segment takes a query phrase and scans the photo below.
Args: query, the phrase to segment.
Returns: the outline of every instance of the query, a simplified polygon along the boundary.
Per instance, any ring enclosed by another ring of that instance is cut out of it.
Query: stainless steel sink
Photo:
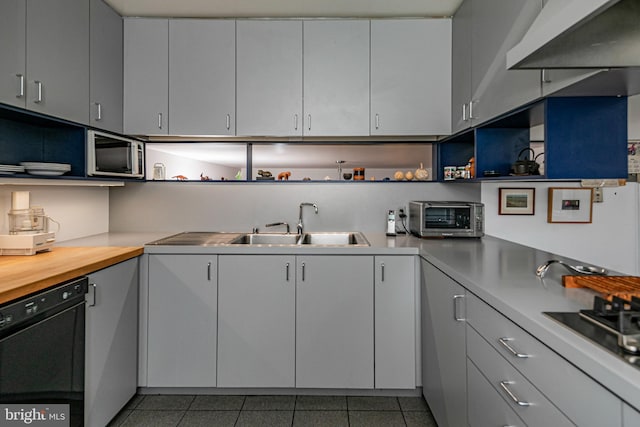
[[[226,244],[242,235],[238,233],[208,232],[182,232],[146,244],[151,245],[185,246],[211,246],[223,244]]]
[[[265,245],[293,245],[297,244],[300,237],[300,235],[296,234],[265,233],[259,234],[255,233],[243,234],[229,242],[231,244]]]
[[[304,233],[300,244],[305,245],[315,245],[338,246],[371,246],[362,233],[358,232],[312,232],[310,233]]]

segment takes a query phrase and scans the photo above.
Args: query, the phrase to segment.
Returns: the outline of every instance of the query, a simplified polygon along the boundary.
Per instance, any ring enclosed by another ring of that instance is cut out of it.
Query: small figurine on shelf
[[[204,175],[204,173],[201,173],[200,176],[201,181],[209,181],[212,179],[208,176]]]
[[[188,178],[186,176],[182,175],[178,175],[171,177],[174,178],[180,181],[188,180]]]
[[[286,171],[278,174],[278,180],[288,180],[291,175],[291,173],[290,171]]]

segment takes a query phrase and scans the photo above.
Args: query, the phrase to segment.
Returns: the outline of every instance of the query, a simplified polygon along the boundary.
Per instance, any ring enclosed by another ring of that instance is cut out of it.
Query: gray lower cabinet
[[[123,129],[123,19],[102,0],[91,0],[90,7],[90,29],[91,33],[90,42],[90,110],[89,125],[121,134]]]
[[[283,21],[279,20],[237,20],[236,25],[236,65],[237,69],[236,82],[237,91],[236,96],[237,109],[236,132],[238,136],[301,136],[303,127],[302,106],[302,21],[298,20]]]
[[[370,25],[369,20],[308,20],[303,22],[303,103],[304,123],[303,136],[369,136],[369,107]]]
[[[373,256],[361,256],[301,255],[296,257],[296,388],[350,388],[369,389],[374,387],[374,320]]]
[[[235,99],[236,93],[235,78],[235,20],[171,19],[169,23],[169,133],[177,135],[235,135]]]
[[[217,325],[217,255],[173,254],[151,254],[149,258],[148,287],[147,352],[147,387],[216,387]]]
[[[521,427],[525,426],[524,422],[520,419],[510,407],[508,403],[500,396],[472,361],[467,359],[468,425],[470,427],[502,426]]]
[[[474,295],[468,293],[467,300],[467,348],[468,356],[492,384],[493,388],[507,401],[513,410],[529,425],[546,425],[613,426],[621,426],[622,405],[619,398],[492,308]],[[531,404],[526,406],[523,402]]]
[[[414,389],[416,385],[416,347],[415,326],[416,322],[415,309],[416,258],[412,256],[376,256],[374,261],[375,265],[374,305],[375,317],[374,327],[375,335],[375,389]]]
[[[421,280],[422,334],[422,358],[423,394],[437,422],[440,427],[453,427],[467,425],[467,406],[466,347],[465,338],[466,334],[465,315],[465,289],[452,279],[427,261],[421,259],[422,276]]]
[[[386,20],[371,20],[371,101],[370,135],[449,135],[451,130],[451,35],[451,19],[384,19]]]
[[[295,387],[295,345],[296,321],[295,297],[296,293],[295,270],[295,255],[219,255],[219,285],[217,383],[219,387]]]
[[[168,105],[168,63],[169,59],[168,44],[168,20],[151,18],[124,18],[124,134],[167,134],[169,128]]]
[[[134,258],[96,272],[89,275],[90,290],[86,311],[86,354],[85,377],[85,425],[89,427],[101,427],[107,425],[137,391],[138,302],[138,259]]]
[[[623,421],[622,426],[627,427],[640,426],[640,411],[637,410],[629,405],[625,403],[623,406]]]

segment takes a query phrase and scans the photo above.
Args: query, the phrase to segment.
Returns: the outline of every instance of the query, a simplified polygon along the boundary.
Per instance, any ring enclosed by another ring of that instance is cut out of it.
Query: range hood
[[[600,68],[617,68],[640,67],[640,1],[634,0],[548,0],[522,40],[507,52],[507,69],[539,69]]]

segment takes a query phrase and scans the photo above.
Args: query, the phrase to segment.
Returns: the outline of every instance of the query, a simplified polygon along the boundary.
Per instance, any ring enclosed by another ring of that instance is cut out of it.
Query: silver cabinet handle
[[[375,118],[375,128],[378,129],[379,129],[380,125],[379,119],[379,115],[380,114],[376,113]]]
[[[501,387],[512,400],[515,403],[519,406],[526,407],[532,405],[528,402],[520,400],[509,388],[508,385],[514,384],[514,382],[510,381],[501,381],[500,384]]]
[[[547,70],[543,68],[541,71],[541,80],[543,84],[547,84],[552,82],[552,80],[548,79],[547,76]]]
[[[163,115],[162,113],[158,113],[158,128],[161,129],[162,129],[163,125]]]
[[[509,351],[514,357],[519,358],[527,358],[532,357],[528,354],[520,353],[508,344],[509,341],[513,341],[515,339],[506,337],[503,337],[498,339],[499,343]]]
[[[42,97],[42,82],[40,81],[34,81],[37,87],[37,96],[35,101],[33,102],[37,103],[41,103],[43,98]]]
[[[475,100],[471,100],[469,103],[469,115],[468,117],[470,120],[475,118],[473,114],[473,108]]]
[[[302,281],[305,281],[305,268],[306,266],[304,262],[301,265],[301,271],[302,277]]]
[[[286,280],[288,283],[289,279],[289,273],[290,263],[287,262],[285,265],[286,269]]]
[[[464,122],[468,121],[467,114],[467,105],[465,102],[462,106],[462,119]]]
[[[95,104],[97,109],[95,121],[101,121],[102,119],[102,108],[101,103],[97,102]]]
[[[16,78],[17,76],[19,80],[19,90],[17,95],[16,96],[17,98],[21,98],[24,97],[25,91],[25,78],[23,74],[16,74]]]
[[[229,130],[230,128],[230,114],[227,114],[226,117],[226,129]]]
[[[298,128],[298,114],[294,114],[294,130],[297,130]]]
[[[211,281],[211,267],[212,263],[210,262],[208,262],[207,267],[207,280],[210,281]]]
[[[459,322],[463,322],[467,319],[458,315],[458,305],[457,301],[464,298],[466,296],[462,295],[454,295],[453,298],[453,304],[454,320]]]
[[[309,114],[308,117],[308,130],[311,131],[311,114]]]
[[[94,283],[90,283],[89,286],[87,296],[87,305],[88,307],[92,307],[96,305],[97,301],[96,295],[97,293],[97,285]]]
[[[384,282],[385,280],[385,264],[383,263],[381,263],[381,282]]]

